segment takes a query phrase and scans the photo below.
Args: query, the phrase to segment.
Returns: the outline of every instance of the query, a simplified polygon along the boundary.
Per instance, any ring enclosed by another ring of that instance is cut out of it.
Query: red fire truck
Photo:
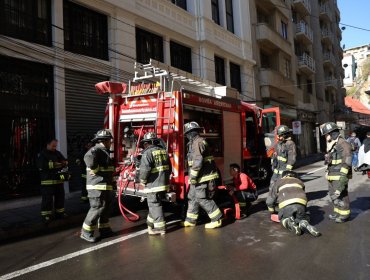
[[[207,140],[223,179],[229,178],[229,164],[237,163],[256,181],[257,185],[265,184],[270,181],[271,169],[269,155],[275,138],[274,129],[280,122],[279,108],[262,109],[255,105],[240,101],[237,95],[228,93],[226,88],[200,79],[180,70],[168,66],[156,61],[151,60],[149,64],[135,64],[135,78],[129,84],[110,82],[103,82],[96,84],[97,93],[109,95],[109,107],[108,124],[114,135],[114,159],[120,171],[118,182],[125,194],[137,196],[145,196],[144,190],[134,181],[127,167],[133,167],[133,158],[138,152],[138,143],[145,132],[154,131],[161,140],[162,144],[168,151],[173,166],[172,189],[178,199],[184,199],[186,192],[186,146],[183,127],[186,122],[195,121],[204,129],[202,134]]]

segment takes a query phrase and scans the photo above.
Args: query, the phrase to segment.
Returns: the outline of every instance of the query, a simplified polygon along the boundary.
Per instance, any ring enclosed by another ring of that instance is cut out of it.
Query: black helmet
[[[284,125],[281,125],[277,127],[277,135],[280,136],[284,135],[285,134],[289,133],[289,129],[288,126]]]
[[[146,142],[150,142],[153,143],[158,140],[158,139],[155,133],[153,132],[147,132],[143,137],[141,141],[140,142],[141,145]]]
[[[95,142],[99,140],[108,140],[113,139],[113,137],[111,131],[107,129],[102,129],[104,130],[99,130],[95,135],[94,139],[92,139],[92,142]]]
[[[186,123],[184,126],[184,134],[186,134],[190,132],[195,130],[199,131],[203,129],[204,128],[201,128],[197,122],[191,121],[193,122]]]
[[[333,122],[329,122],[325,123],[320,126],[320,130],[322,135],[326,135],[336,130],[339,130],[339,127]]]
[[[285,177],[289,177],[298,178],[298,174],[295,172],[290,170],[287,170],[283,171],[282,175],[283,179]]]

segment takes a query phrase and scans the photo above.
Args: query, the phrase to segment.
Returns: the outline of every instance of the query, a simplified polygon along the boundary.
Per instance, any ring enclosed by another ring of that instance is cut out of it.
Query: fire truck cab
[[[203,129],[201,135],[206,139],[214,157],[223,180],[230,178],[229,171],[229,164],[236,163],[259,185],[268,183],[271,175],[271,169],[269,155],[275,141],[275,127],[280,124],[280,117],[279,108],[262,109],[255,105],[241,101],[236,90],[230,93],[226,87],[200,79],[180,70],[171,67],[157,61],[151,60],[149,64],[135,64],[135,78],[128,84],[109,82],[101,82],[96,85],[97,93],[109,95],[109,107],[108,124],[114,135],[114,158],[120,173],[118,181],[126,195],[144,196],[145,192],[135,181],[134,174],[130,174],[127,167],[133,167],[135,161],[139,160],[140,149],[138,144],[145,133],[151,131],[155,132],[160,139],[160,143],[168,152],[171,160],[173,171],[171,182],[172,190],[176,195],[176,199],[184,199],[186,194],[187,175],[186,152],[186,139],[183,132],[184,124],[191,121],[197,122]]]

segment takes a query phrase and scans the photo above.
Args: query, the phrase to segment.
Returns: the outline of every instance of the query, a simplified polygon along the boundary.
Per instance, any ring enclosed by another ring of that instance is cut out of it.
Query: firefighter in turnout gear
[[[316,237],[320,235],[320,232],[313,226],[309,224],[309,218],[306,212],[307,198],[305,192],[305,187],[302,181],[297,178],[297,174],[292,171],[283,171],[282,178],[278,179],[270,190],[266,201],[268,208],[271,214],[275,213],[276,205],[280,222],[284,228],[286,228],[297,235],[301,235],[303,230]]]
[[[166,227],[164,215],[162,207],[162,201],[165,197],[166,192],[169,190],[170,180],[170,175],[172,171],[172,167],[170,161],[167,151],[158,145],[158,139],[155,133],[151,132],[147,132],[144,136],[140,143],[144,149],[142,152],[142,156],[140,160],[140,169],[139,178],[140,182],[145,188],[145,192],[147,196],[147,200],[149,211],[147,218],[148,232],[149,235],[162,235],[166,233]]]
[[[352,154],[351,145],[340,135],[339,128],[334,122],[328,122],[320,126],[321,133],[325,137],[327,144],[327,149],[326,162],[328,165],[326,178],[328,182],[329,195],[334,207],[334,213],[329,215],[330,219],[338,223],[342,223],[348,220],[350,216],[350,204],[348,194],[348,184],[349,180],[352,176]]]
[[[272,188],[274,183],[279,179],[284,171],[288,170],[288,171],[292,170],[294,165],[296,161],[296,146],[291,138],[291,134],[289,128],[285,125],[281,125],[277,127],[278,142],[276,146],[275,152],[272,157],[272,162],[273,174],[271,178],[270,185],[270,189]]]
[[[189,177],[188,208],[185,221],[183,222],[183,226],[195,226],[198,216],[200,206],[206,211],[211,221],[205,225],[205,228],[217,228],[222,226],[222,213],[212,198],[213,197],[216,185],[215,180],[219,177],[213,156],[210,154],[208,144],[198,133],[203,129],[195,122],[191,122],[184,125],[184,135],[189,139],[187,156],[189,171],[188,170]]]
[[[38,168],[40,172],[41,184],[41,194],[42,198],[41,207],[41,214],[43,222],[47,224],[52,220],[53,207],[55,211],[55,218],[65,218],[66,216],[64,206],[65,197],[64,186],[64,181],[68,179],[68,174],[61,171],[68,166],[68,162],[57,148],[58,141],[55,138],[47,142],[46,149],[40,152],[37,162]]]
[[[77,163],[75,164],[79,167],[81,175],[81,196],[80,198],[82,202],[88,202],[88,196],[86,186],[86,176],[87,178],[86,171],[86,165],[84,161],[84,156],[89,149],[93,146],[93,143],[89,141],[90,142],[85,143],[75,162]]]
[[[85,240],[92,243],[98,241],[94,234],[95,229],[98,228],[100,233],[100,238],[104,238],[112,236],[113,234],[109,223],[110,207],[112,199],[113,181],[113,176],[114,168],[112,159],[110,157],[109,150],[111,146],[112,135],[109,130],[104,129],[97,132],[96,136],[92,141],[95,145],[85,154],[84,159],[87,169],[86,187],[90,204],[90,208],[84,221],[80,237]]]

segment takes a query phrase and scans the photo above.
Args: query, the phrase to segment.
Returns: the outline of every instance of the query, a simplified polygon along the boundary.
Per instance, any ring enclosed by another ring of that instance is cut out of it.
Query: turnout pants
[[[165,229],[165,221],[162,206],[162,200],[165,196],[165,192],[156,192],[152,193],[148,193],[147,196],[147,200],[149,211],[147,218],[147,224],[150,228],[154,229],[163,230]]]
[[[296,204],[291,204],[284,207],[285,208],[280,209],[278,215],[281,222],[283,219],[293,217],[296,223],[299,223],[299,221],[304,220],[308,220],[308,216],[306,213],[306,206],[301,204],[295,203]]]
[[[41,216],[51,216],[53,212],[53,207],[55,210],[56,215],[60,215],[64,213],[65,209],[64,208],[65,195],[64,188],[64,184],[57,184],[53,185],[42,185],[41,188],[41,194],[42,198],[41,207]]]
[[[246,211],[247,210],[250,208],[252,202],[256,200],[256,197],[254,193],[253,192],[241,190],[242,191],[237,191],[235,192],[235,196],[236,196],[238,201],[241,208]]]
[[[212,222],[219,220],[223,216],[220,210],[212,198],[214,193],[214,186],[215,186],[213,181],[209,181],[200,184],[194,185],[190,185],[188,196],[188,208],[186,217],[186,221],[191,223],[195,223],[198,217],[199,211],[199,206],[205,210]]]
[[[97,227],[100,231],[104,231],[104,229],[110,229],[109,221],[110,213],[110,208],[112,200],[112,191],[104,190],[88,190],[88,194],[90,206],[89,210],[83,224],[83,230],[92,234]]]
[[[348,183],[346,186],[344,190],[343,190],[338,198],[333,200],[332,197],[339,183],[339,181],[328,181],[329,187],[329,195],[333,204],[334,210],[335,213],[340,215],[343,218],[348,218],[350,215],[350,203],[348,193]]]

